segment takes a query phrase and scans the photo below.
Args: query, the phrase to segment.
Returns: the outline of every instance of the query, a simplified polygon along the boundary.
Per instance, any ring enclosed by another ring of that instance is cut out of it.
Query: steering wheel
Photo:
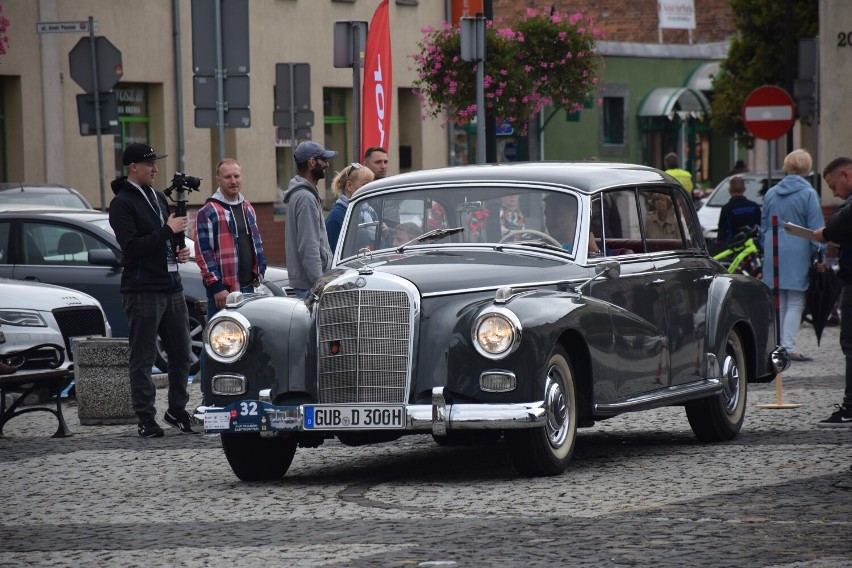
[[[528,229],[512,230],[499,240],[499,243],[503,243],[521,240],[520,236],[529,236],[537,238],[561,248],[563,248],[561,243],[548,234],[540,231]]]

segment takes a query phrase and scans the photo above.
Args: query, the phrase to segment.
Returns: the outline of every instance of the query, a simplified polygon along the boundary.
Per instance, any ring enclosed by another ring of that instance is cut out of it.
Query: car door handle
[[[695,282],[701,282],[713,280],[713,275],[706,275],[702,276],[699,278],[695,279]]]
[[[650,284],[657,286],[661,285],[665,283],[665,280],[663,279],[655,279],[650,282]]]

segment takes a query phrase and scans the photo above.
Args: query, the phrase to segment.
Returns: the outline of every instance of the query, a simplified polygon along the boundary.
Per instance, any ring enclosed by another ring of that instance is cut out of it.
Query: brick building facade
[[[603,31],[608,41],[644,43],[659,43],[658,24],[658,0],[636,0],[629,2],[621,0],[528,0],[522,3],[515,0],[493,0],[494,17],[509,19],[519,12],[529,8],[546,11],[555,8],[558,12],[569,13],[581,12],[586,18],[591,18],[595,25]],[[692,30],[692,43],[711,43],[729,40],[734,31],[733,15],[727,0],[699,0],[694,2],[696,15],[696,29]],[[688,30],[666,29],[662,33],[663,43],[672,44],[689,44]]]

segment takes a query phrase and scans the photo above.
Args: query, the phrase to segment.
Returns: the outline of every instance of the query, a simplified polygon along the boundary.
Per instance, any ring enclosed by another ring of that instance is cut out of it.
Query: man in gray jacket
[[[329,245],[322,212],[321,199],[316,186],[319,180],[324,179],[326,169],[330,166],[329,161],[339,154],[335,151],[327,150],[317,142],[307,141],[298,145],[294,152],[297,174],[290,182],[283,199],[286,213],[285,234],[285,254],[290,284],[295,290],[298,297],[305,298],[313,286],[325,272],[331,268],[332,252]]]

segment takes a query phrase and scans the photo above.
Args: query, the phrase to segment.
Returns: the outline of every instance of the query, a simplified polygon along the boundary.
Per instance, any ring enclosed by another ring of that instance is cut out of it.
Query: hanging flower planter
[[[490,110],[499,122],[508,122],[522,133],[526,132],[527,124],[545,105],[554,104],[573,112],[580,112],[584,101],[595,94],[602,59],[596,49],[601,33],[579,13],[569,16],[561,13],[539,14],[534,8],[528,10],[510,25],[500,20],[488,25],[486,32],[486,53],[483,84],[486,108]],[[444,23],[441,28],[427,28],[423,30],[425,37],[418,44],[419,52],[414,55],[418,77],[414,83],[414,89],[424,109],[424,118],[446,117],[458,124],[467,124],[476,114],[476,63],[461,60],[459,28]]]

